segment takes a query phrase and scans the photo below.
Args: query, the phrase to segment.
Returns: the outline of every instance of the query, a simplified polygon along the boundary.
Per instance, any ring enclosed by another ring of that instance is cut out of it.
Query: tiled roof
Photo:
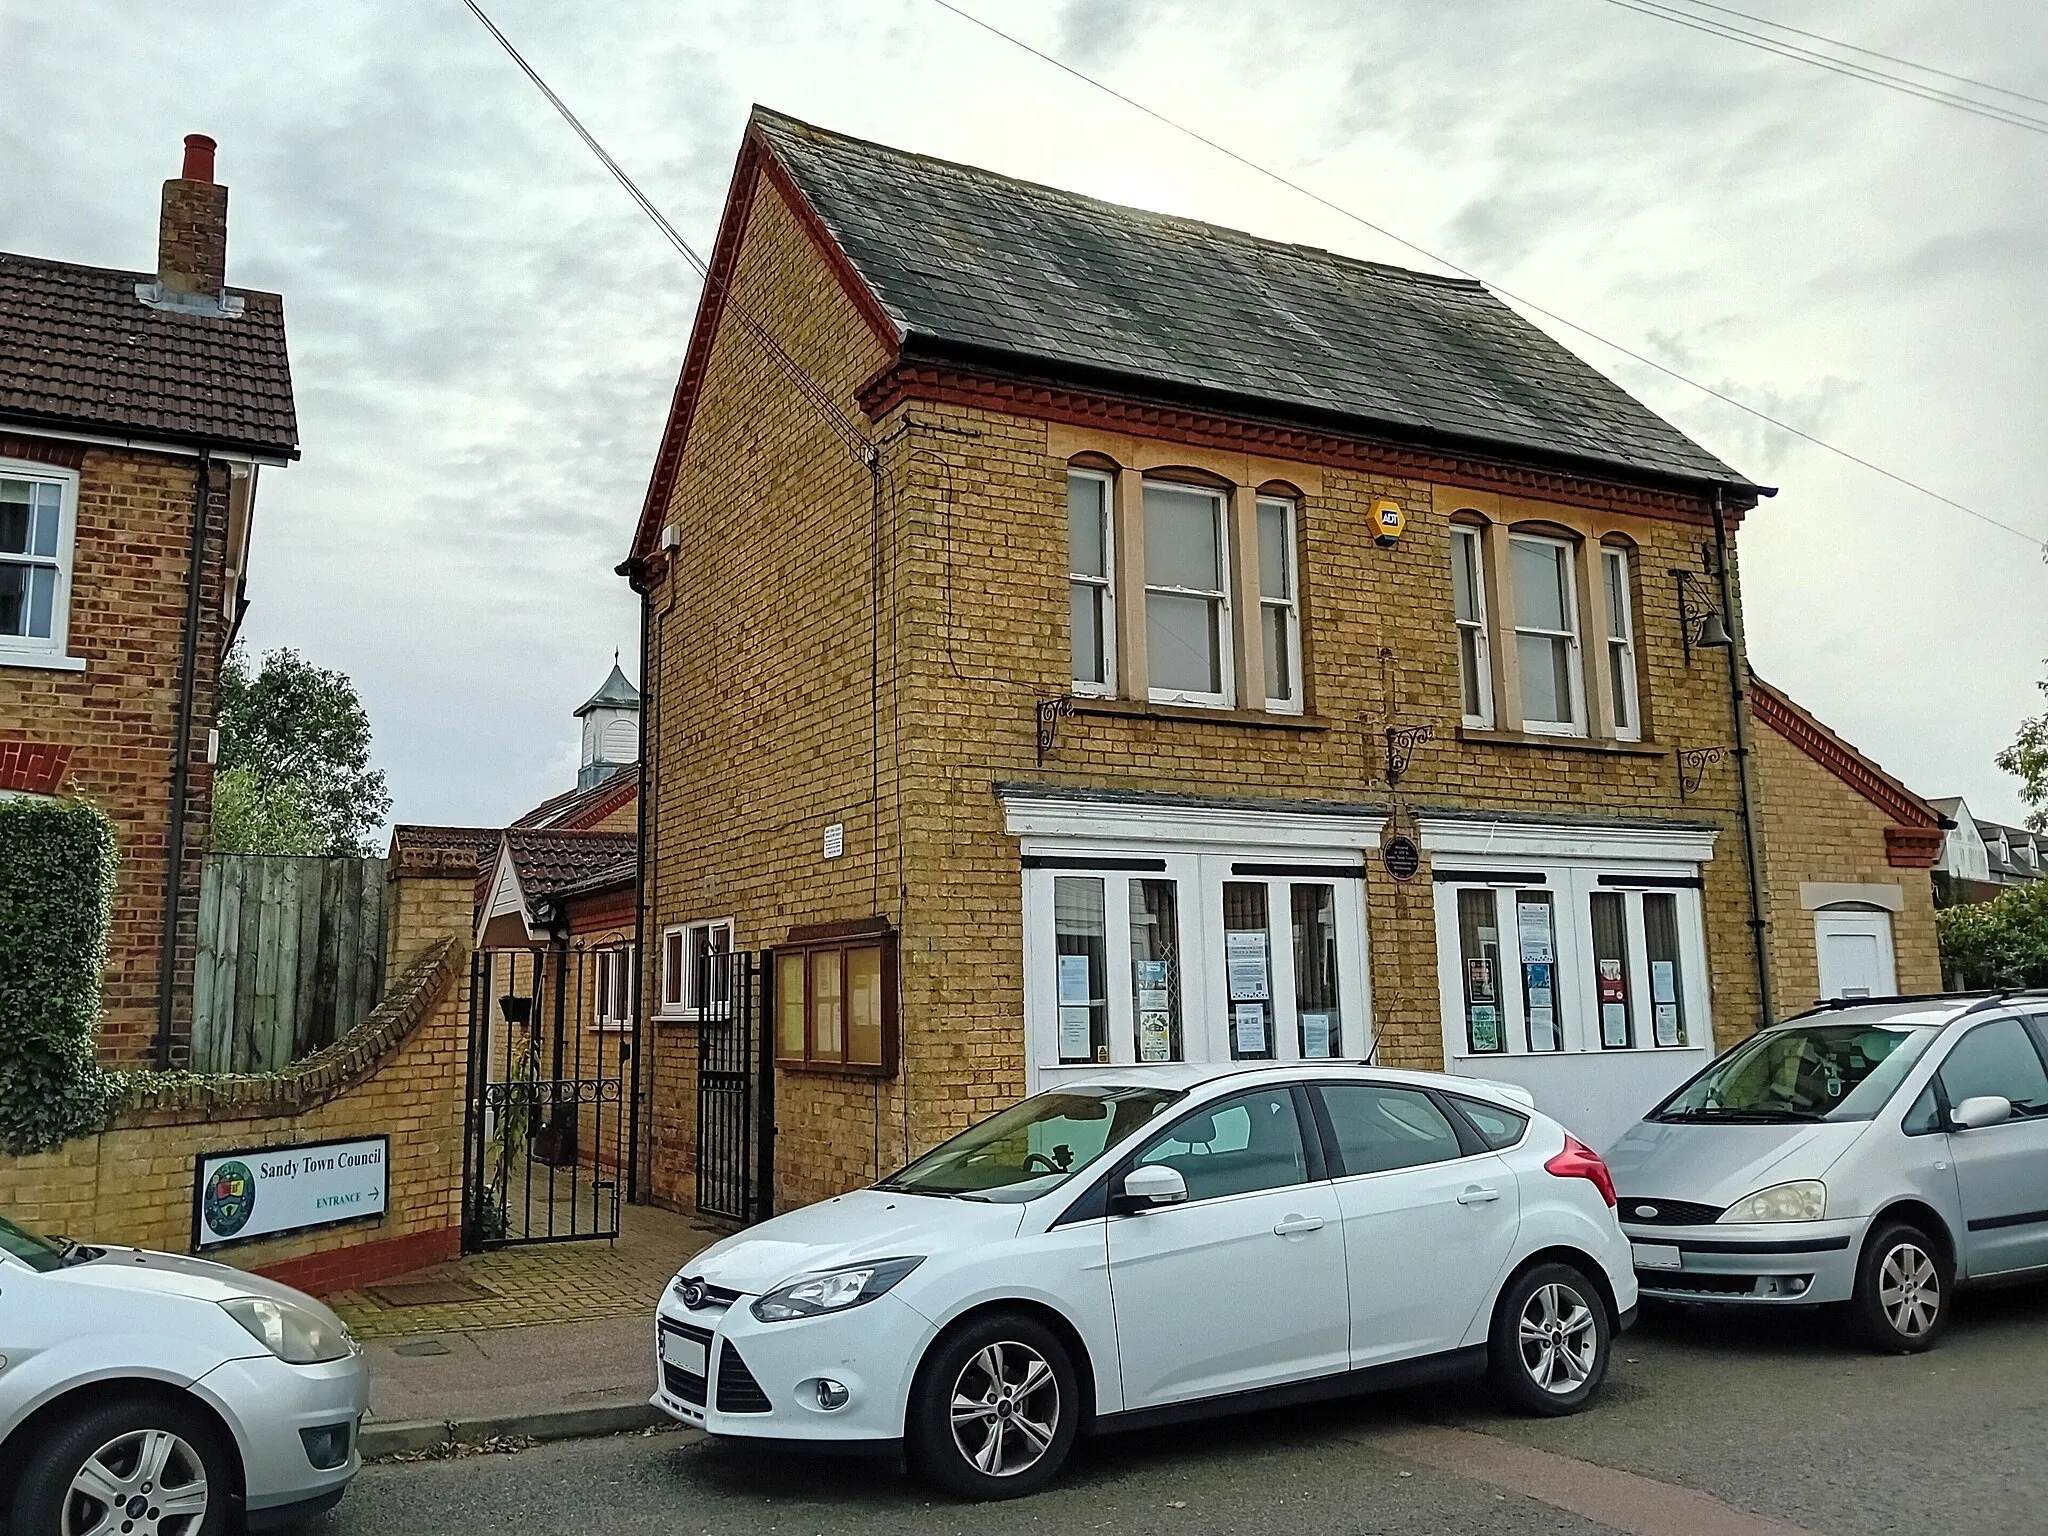
[[[504,845],[509,851],[523,893],[529,903],[558,896],[635,858],[637,838],[631,833],[513,828],[504,832]]]
[[[126,272],[0,253],[0,417],[120,434],[197,441],[296,458],[299,450],[281,297],[276,294],[230,289],[245,304],[242,315],[230,317],[152,309],[136,297],[136,285],[154,281],[154,274]]]
[[[1271,417],[1355,425],[1405,439],[1483,445],[1672,479],[1747,487],[1749,482],[1473,281],[1442,278],[1115,204],[831,133],[757,107],[752,124],[895,326],[905,356],[999,363],[1012,371],[1247,405]]]
[[[515,828],[558,829],[580,829],[601,820],[632,800],[638,786],[638,773],[629,769],[616,772],[594,785],[569,791],[545,801],[509,824]]]

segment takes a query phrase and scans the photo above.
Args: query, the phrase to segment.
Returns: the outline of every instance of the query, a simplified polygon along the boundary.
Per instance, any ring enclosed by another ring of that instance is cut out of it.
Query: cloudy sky
[[[574,781],[572,710],[636,644],[636,604],[611,570],[629,541],[697,295],[696,279],[455,0],[220,0],[165,17],[130,0],[0,0],[0,248],[102,265],[153,267],[157,192],[189,130],[214,134],[231,199],[230,281],[285,294],[305,458],[264,480],[248,636],[353,674],[367,702],[402,820],[498,823]],[[1338,203],[1627,347],[2048,540],[2048,137],[1852,81],[1593,0],[959,0],[960,4]],[[759,101],[826,126],[1108,197],[1410,266],[1420,257],[1146,119],[926,1],[493,0],[493,15],[691,241],[708,248],[749,104]],[[1740,469],[1781,489],[1741,534],[1756,666],[1925,794],[1964,793],[1979,814],[2017,820],[2022,807],[1990,758],[2041,699],[2048,633],[2042,553],[1534,317]],[[1742,9],[2048,100],[2048,11],[2035,0],[1731,0]]]

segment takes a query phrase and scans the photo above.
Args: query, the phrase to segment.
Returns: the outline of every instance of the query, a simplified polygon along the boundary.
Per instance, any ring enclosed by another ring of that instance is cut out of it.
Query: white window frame
[[[1494,684],[1487,619],[1483,528],[1459,524],[1451,527],[1451,550],[1453,562],[1453,603],[1454,625],[1458,635],[1461,719],[1466,728],[1491,729],[1494,723]],[[1470,573],[1475,617],[1469,620],[1456,617],[1456,564],[1463,562]],[[1472,633],[1475,672],[1474,691],[1479,707],[1477,714],[1464,711],[1465,662],[1463,635]]]
[[[1624,547],[1605,543],[1599,547],[1602,601],[1607,634],[1603,661],[1607,666],[1618,714],[1609,721],[1616,740],[1641,741],[1643,728],[1637,672],[1629,551]],[[1618,576],[1610,582],[1610,570],[1618,570]],[[1617,716],[1621,711],[1626,713],[1626,724]]]
[[[1068,587],[1089,586],[1102,593],[1101,643],[1103,648],[1103,679],[1100,683],[1071,676],[1072,635],[1070,631],[1070,691],[1076,696],[1115,697],[1117,689],[1116,540],[1116,483],[1113,474],[1095,469],[1069,467],[1067,480],[1084,479],[1098,483],[1102,489],[1104,575],[1097,577],[1072,571],[1069,559]],[[1067,516],[1072,516],[1070,495]],[[1068,622],[1071,627],[1071,597]]]
[[[69,608],[73,584],[79,476],[74,470],[0,457],[0,477],[56,485],[59,489],[58,530],[54,557],[1,555],[6,564],[22,564],[54,569],[50,637],[0,636],[0,666],[15,666],[83,670],[83,660],[69,656]]]
[[[1217,633],[1219,650],[1217,674],[1222,691],[1213,693],[1148,686],[1148,698],[1153,702],[1228,709],[1234,707],[1235,617],[1230,596],[1232,560],[1228,493],[1207,486],[1169,480],[1145,480],[1141,489],[1140,516],[1144,515],[1142,491],[1156,485],[1176,492],[1202,495],[1210,499],[1215,520],[1220,588],[1212,590],[1154,584],[1148,569],[1144,588],[1149,659],[1149,600],[1154,594],[1196,598],[1218,604]]]
[[[1564,539],[1529,533],[1510,533],[1509,602],[1515,610],[1513,624],[1519,673],[1519,637],[1527,635],[1566,641],[1568,657],[1569,719],[1565,721],[1540,721],[1528,719],[1525,707],[1521,710],[1523,731],[1534,734],[1582,737],[1587,734],[1581,619],[1574,544]],[[1568,629],[1561,630],[1544,629],[1525,622],[1513,589],[1513,546],[1517,544],[1542,545],[1558,550],[1563,578],[1562,607]],[[1517,702],[1526,707],[1526,684],[1523,698]]]
[[[633,947],[629,943],[598,947],[588,951],[594,961],[592,969],[593,980],[592,1017],[597,1030],[614,1031],[631,1027],[636,971],[633,961]]]
[[[703,1016],[704,1002],[696,996],[696,968],[693,962],[693,937],[700,933],[708,935],[715,930],[723,930],[726,941],[725,952],[730,953],[735,947],[735,927],[733,918],[726,917],[666,926],[663,931],[661,1016],[670,1019],[696,1020]],[[676,974],[678,960],[670,940],[678,935],[681,939],[680,976]]]
[[[1264,625],[1268,609],[1283,613],[1282,632],[1287,648],[1292,693],[1281,696],[1265,695],[1265,706],[1268,712],[1298,714],[1304,712],[1305,682],[1301,640],[1300,597],[1300,563],[1298,541],[1298,502],[1286,497],[1264,496],[1256,498],[1255,523],[1255,551],[1259,573],[1259,630],[1262,660],[1266,638]],[[1266,595],[1263,549],[1258,522],[1268,508],[1279,510],[1284,518],[1285,595],[1277,598]]]

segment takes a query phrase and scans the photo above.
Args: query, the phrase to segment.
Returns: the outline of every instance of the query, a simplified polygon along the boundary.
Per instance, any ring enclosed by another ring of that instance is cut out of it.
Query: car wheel
[[[1861,1334],[1873,1347],[1888,1353],[1915,1353],[1931,1348],[1948,1324],[1954,1287],[1953,1270],[1942,1247],[1914,1225],[1889,1222],[1870,1235],[1859,1261],[1856,1288],[1849,1308]]]
[[[89,1533],[121,1533],[125,1536],[218,1536],[229,1528],[234,1470],[213,1426],[197,1412],[173,1401],[133,1398],[104,1404],[58,1423],[32,1452],[12,1500],[12,1536],[85,1536]]]
[[[1074,1364],[1061,1338],[1041,1322],[1019,1313],[1002,1313],[976,1320],[938,1341],[919,1373],[906,1418],[911,1462],[923,1476],[957,1496],[974,1500],[1007,1499],[1039,1491],[1054,1477],[1066,1459],[1077,1432],[1082,1400]]]
[[[1513,1406],[1547,1417],[1569,1414],[1582,1408],[1605,1378],[1611,1346],[1611,1324],[1606,1303],[1597,1286],[1581,1271],[1563,1263],[1544,1263],[1524,1272],[1507,1287],[1496,1309],[1489,1344],[1489,1371],[1496,1390]]]

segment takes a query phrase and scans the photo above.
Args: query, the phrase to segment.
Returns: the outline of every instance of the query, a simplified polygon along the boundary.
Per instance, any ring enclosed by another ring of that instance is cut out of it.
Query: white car
[[[323,1305],[285,1286],[206,1260],[118,1247],[91,1247],[46,1239],[0,1216],[0,1510],[11,1510],[10,1536],[214,1536],[234,1528],[260,1530],[298,1522],[336,1503],[359,1468],[356,1433],[368,1403],[368,1374],[358,1348],[339,1319]]]
[[[1604,1164],[1511,1086],[1430,1074],[1305,1064],[1239,1072],[1191,1067],[1096,1075],[1025,1100],[961,1134],[877,1185],[773,1219],[704,1250],[663,1294],[656,1317],[658,1408],[713,1435],[902,1451],[923,1474],[960,1496],[998,1499],[1032,1492],[1053,1478],[1078,1435],[1487,1372],[1510,1401],[1542,1415],[1577,1411],[1602,1382],[1613,1334],[1633,1321],[1637,1288]]]

